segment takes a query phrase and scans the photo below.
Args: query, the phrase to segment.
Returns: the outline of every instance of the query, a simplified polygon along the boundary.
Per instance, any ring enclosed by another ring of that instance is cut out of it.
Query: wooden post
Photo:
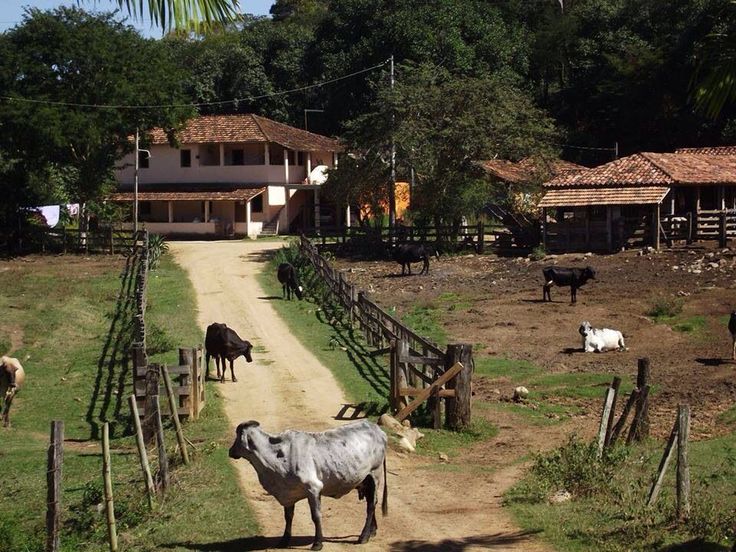
[[[109,228],[109,234],[108,232],[109,240],[109,249],[110,255],[114,255],[114,239],[112,223]]]
[[[651,488],[647,502],[647,507],[652,507],[656,501],[660,492],[667,468],[670,462],[674,449],[674,445],[678,435],[679,421],[676,417],[675,422],[665,448],[664,453],[659,465],[656,479]]]
[[[47,537],[46,544],[46,552],[57,552],[60,548],[60,540],[59,535],[61,524],[61,486],[63,455],[64,421],[51,421],[50,442],[47,459],[47,501],[46,524]]]
[[[477,245],[477,254],[484,254],[485,249],[485,245],[484,241],[485,235],[484,223],[481,221],[479,221],[477,230],[478,234]]]
[[[610,446],[613,446],[624,428],[629,414],[634,404],[637,400],[639,396],[639,389],[634,389],[631,394],[618,421],[613,428],[610,441]]]
[[[640,423],[637,428],[635,438],[639,440],[649,437],[649,425],[648,400],[644,400],[643,396],[639,399],[644,403],[640,405],[642,410],[640,418]],[[650,363],[649,358],[644,358],[638,359],[637,387],[641,393],[643,389],[648,386],[650,373]]]
[[[390,395],[389,399],[391,412],[393,414],[399,410],[398,401],[398,369],[399,359],[398,344],[396,339],[392,339],[390,342]]]
[[[103,468],[104,490],[106,518],[110,550],[112,552],[117,552],[118,548],[118,544],[114,508],[112,486],[109,435],[109,425],[106,421],[103,426],[103,437],[102,441],[103,457]]]
[[[199,362],[199,348],[192,348],[191,351],[192,358],[191,371],[191,385],[192,385],[190,402],[191,406],[191,412],[190,417],[194,420],[198,419],[199,413],[201,409],[202,401],[203,384]]]
[[[463,368],[458,375],[446,384],[446,389],[455,389],[455,396],[446,398],[446,423],[449,429],[456,431],[466,429],[471,425],[471,390],[472,375],[474,367],[472,353],[472,344],[451,344],[447,346],[445,361],[445,369],[447,370],[458,362],[462,364]]]
[[[193,398],[195,385],[194,380],[194,372],[193,367],[196,354],[196,350],[191,348],[179,348],[179,366],[189,366],[189,374],[181,383],[189,387],[189,394],[181,399],[181,406],[187,409],[190,420],[193,416]]]
[[[169,475],[168,460],[165,445],[165,441],[163,427],[160,410],[159,400],[159,396],[157,393],[153,398],[153,417],[155,425],[155,431],[157,443],[157,448],[159,463],[160,488],[164,491],[169,487]]]
[[[633,421],[626,441],[627,445],[635,440],[639,441],[646,436],[642,431],[644,415],[648,408],[648,396],[650,388],[647,384],[641,391],[638,398],[635,416]]]
[[[433,416],[433,429],[442,429],[441,410],[441,403],[439,395],[439,387],[435,388],[430,396],[429,403]]]
[[[655,249],[658,250],[660,249],[660,233],[659,229],[660,225],[660,205],[658,202],[654,207],[653,211],[652,230],[652,244]]]
[[[682,521],[687,520],[690,515],[690,480],[688,450],[688,444],[690,425],[690,410],[688,405],[678,405],[678,429],[677,440],[678,450],[677,473],[677,499],[676,504],[677,518]]]
[[[136,443],[144,479],[149,506],[150,510],[154,508],[154,501],[155,489],[149,463],[139,416],[136,399],[134,394],[129,397],[129,402],[136,434]]]
[[[617,399],[620,388],[621,382],[621,377],[615,376],[612,382],[611,387],[614,391],[613,399],[607,424],[604,446],[607,447],[610,445],[612,431],[613,429]]]
[[[63,254],[67,254],[67,246],[66,233],[67,235],[66,227],[62,227],[62,250]]]
[[[719,219],[719,243],[720,247],[725,248],[727,245],[727,219],[725,210],[720,212]]]
[[[179,447],[182,455],[182,459],[185,465],[189,465],[189,459],[187,446],[180,423],[178,412],[177,398],[174,392],[170,376],[165,365],[160,365],[161,374],[163,375],[164,382],[171,412],[171,417],[173,421]],[[187,350],[179,350],[183,352]]]
[[[403,366],[402,358],[408,357],[410,350],[409,343],[404,337],[398,340],[397,364],[396,362],[397,370],[396,378],[397,382],[397,404],[399,409],[403,409],[409,402],[409,400],[401,394],[400,390],[408,386],[407,375],[405,368]]]
[[[609,387],[606,392],[599,428],[597,443],[597,457],[601,459],[605,444],[607,429],[609,422],[614,398],[616,391],[611,387]]]
[[[144,408],[144,414],[143,433],[145,443],[150,443],[153,439],[156,433],[155,409],[154,402],[158,403],[159,385],[159,371],[156,365],[152,364],[147,366],[146,377]]]

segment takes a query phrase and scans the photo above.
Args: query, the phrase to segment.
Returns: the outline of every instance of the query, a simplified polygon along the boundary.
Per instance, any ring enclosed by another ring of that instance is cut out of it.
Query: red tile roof
[[[545,187],[585,187],[663,185],[736,184],[736,155],[682,152],[674,153],[647,153],[635,154],[594,168],[572,173],[565,173],[556,177],[545,183]]]
[[[708,155],[736,155],[736,146],[722,146],[720,147],[689,148],[680,148],[674,151],[676,153],[692,153]]]
[[[490,174],[501,180],[514,184],[529,182],[559,175],[571,171],[582,170],[586,167],[562,160],[554,160],[550,161],[531,158],[526,158],[516,162],[499,159],[480,161],[478,164]]]
[[[140,191],[138,195],[139,201],[174,201],[178,200],[201,201],[249,201],[265,191],[266,187],[254,188],[235,188],[226,186],[222,189],[214,189],[185,187],[187,188],[178,187],[170,190],[161,189],[154,191]],[[109,200],[115,202],[127,202],[134,201],[134,196],[133,192],[128,191],[113,193],[108,196]]]
[[[538,206],[543,207],[559,207],[605,205],[628,205],[657,204],[661,202],[669,191],[669,187],[653,186],[638,186],[636,187],[606,187],[584,188],[556,188],[548,190]]]
[[[189,120],[184,128],[177,133],[177,138],[181,144],[239,142],[263,143],[272,142],[279,144],[287,148],[300,151],[342,151],[337,140],[306,131],[253,114],[243,114],[241,115],[211,115],[199,116]],[[163,129],[155,128],[149,133],[153,144],[168,144],[168,139]]]

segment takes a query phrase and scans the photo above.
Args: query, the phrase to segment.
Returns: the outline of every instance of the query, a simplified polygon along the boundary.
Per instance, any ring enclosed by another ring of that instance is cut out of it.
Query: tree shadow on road
[[[541,532],[541,530],[525,531],[498,533],[486,535],[479,535],[471,536],[460,539],[447,539],[437,542],[413,540],[407,541],[398,541],[390,544],[390,552],[462,552],[466,550],[470,547],[482,547],[486,548],[505,547],[509,545],[522,543],[528,540],[532,536]]]
[[[201,543],[203,542],[194,542],[172,543],[160,545],[160,548],[169,549],[175,549],[182,548],[202,552],[242,552],[268,550],[275,550],[279,549],[279,545],[280,537],[276,537],[255,536],[253,537],[247,537],[225,541]],[[333,543],[352,544],[357,541],[358,535],[352,535],[341,537],[326,537],[322,540],[327,543]],[[296,536],[291,539],[289,548],[309,546],[313,541],[313,537],[309,536]]]

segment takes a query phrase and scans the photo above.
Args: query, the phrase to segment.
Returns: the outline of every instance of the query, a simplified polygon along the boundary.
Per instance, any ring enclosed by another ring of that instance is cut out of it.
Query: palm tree
[[[694,95],[696,107],[715,119],[726,106],[733,103],[736,99],[736,32],[733,25],[736,20],[736,1],[730,0],[716,18],[716,27],[708,36],[702,49],[700,63],[693,80],[694,84]]]
[[[238,13],[239,0],[114,0],[121,9],[125,9],[133,18],[141,18],[147,13],[153,23],[167,30],[175,29],[180,30],[192,30],[196,31],[205,30],[210,27],[231,22],[237,17]]]

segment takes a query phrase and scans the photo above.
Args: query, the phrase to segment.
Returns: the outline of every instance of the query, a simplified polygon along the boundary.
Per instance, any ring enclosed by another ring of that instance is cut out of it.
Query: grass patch
[[[447,343],[448,339],[447,334],[441,322],[442,313],[444,309],[434,304],[427,304],[429,305],[415,306],[401,317],[401,321],[419,335],[428,339],[433,342],[438,344]]]
[[[613,450],[612,457],[597,461],[593,450],[583,443],[569,444],[538,458],[526,478],[507,493],[506,502],[520,525],[527,529],[541,529],[545,538],[561,550],[580,551],[670,550],[687,551],[730,550],[736,526],[736,446],[732,435],[724,438],[690,443],[690,463],[693,500],[691,518],[687,523],[679,524],[675,521],[674,500],[674,468],[670,467],[658,502],[652,510],[645,507],[646,497],[662,453],[663,443],[652,441],[628,450]],[[547,497],[561,488],[573,492],[573,500],[563,504],[548,504]]]
[[[495,378],[508,378],[514,381],[520,381],[538,373],[542,370],[530,362],[522,360],[515,360],[497,357],[485,356],[480,358],[475,358],[475,374]]]
[[[527,401],[523,404],[519,404],[511,402],[485,403],[477,400],[473,405],[477,408],[489,410],[500,410],[512,413],[525,418],[528,423],[537,426],[547,426],[561,423],[568,419],[572,416],[581,413],[583,409],[576,406],[561,405],[537,401]]]
[[[728,426],[736,426],[736,405],[733,405],[727,410],[718,415],[717,421],[721,424]]]
[[[486,441],[496,436],[498,432],[498,428],[485,419],[477,419],[471,422],[470,428],[457,432],[446,430],[438,430],[421,428],[425,436],[417,442],[417,452],[422,455],[435,456],[441,452],[446,454],[450,457],[457,456],[462,449],[472,446],[473,444]]]
[[[273,261],[265,266],[257,279],[266,294],[276,298],[271,302],[274,308],[300,342],[318,358],[320,362],[331,370],[349,400],[355,403],[367,402],[376,404],[379,411],[386,410],[389,390],[388,355],[376,356],[370,354],[371,350],[359,332],[350,328],[343,313],[334,306],[321,306],[315,302],[314,295],[317,285],[316,278],[302,267],[300,275],[306,294],[305,300],[281,300],[281,286],[274,276],[276,264],[287,261],[299,267],[298,259],[282,257],[291,248],[276,253]]]
[[[211,386],[207,390],[207,404],[199,421],[184,423],[185,434],[197,447],[191,466],[178,466],[173,432],[167,427],[166,437],[173,469],[172,486],[162,507],[152,514],[147,511],[126,399],[133,389],[127,354],[131,306],[117,302],[125,260],[117,257],[29,257],[24,262],[10,261],[0,275],[0,308],[13,310],[15,323],[23,332],[25,345],[15,353],[26,367],[27,383],[18,394],[11,411],[14,428],[2,431],[1,463],[14,476],[6,479],[0,492],[0,550],[43,550],[46,489],[46,452],[50,419],[65,420],[65,445],[62,491],[63,517],[62,550],[88,552],[104,549],[106,534],[103,516],[96,511],[101,487],[100,423],[110,421],[112,432],[112,469],[119,537],[128,551],[208,549],[212,543],[233,539],[233,519],[237,520],[238,536],[253,535],[257,529],[254,518],[239,493],[236,473],[226,455],[231,438],[221,401]],[[149,280],[149,323],[158,325],[175,346],[200,344],[202,335],[196,326],[194,294],[184,272],[166,255]],[[177,350],[160,351],[153,360],[176,364]]]
[[[653,299],[650,307],[646,314],[658,321],[660,319],[673,318],[681,314],[684,306],[684,299],[676,296],[658,296]]]

